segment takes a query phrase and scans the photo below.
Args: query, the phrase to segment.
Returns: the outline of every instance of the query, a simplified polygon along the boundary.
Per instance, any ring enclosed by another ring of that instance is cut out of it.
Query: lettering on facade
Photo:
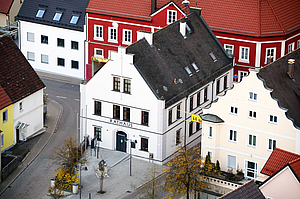
[[[127,127],[132,128],[132,123],[123,121],[116,120],[114,119],[110,119],[110,123],[112,123],[116,125]]]

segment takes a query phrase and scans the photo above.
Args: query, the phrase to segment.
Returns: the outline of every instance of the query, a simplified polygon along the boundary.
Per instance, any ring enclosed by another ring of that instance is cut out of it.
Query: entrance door
[[[116,150],[124,152],[126,152],[126,140],[127,136],[126,133],[122,132],[123,131],[119,131],[115,134],[117,135],[116,142]]]
[[[16,129],[16,143],[18,143],[20,138],[19,135],[19,129]]]

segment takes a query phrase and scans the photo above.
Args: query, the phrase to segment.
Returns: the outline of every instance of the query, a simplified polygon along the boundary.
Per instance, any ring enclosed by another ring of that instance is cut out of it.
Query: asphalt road
[[[60,104],[61,104],[63,108],[63,112],[60,124],[59,123],[58,129],[48,144],[41,153],[35,160],[17,179],[14,183],[12,183],[10,188],[5,191],[1,197],[1,199],[40,199],[45,198],[49,199],[47,192],[50,184],[50,180],[55,173],[58,166],[53,163],[53,152],[54,148],[63,144],[64,140],[69,138],[70,134],[76,138],[76,113],[79,109],[79,85],[42,78],[47,87],[46,92],[49,96],[49,98],[54,100]]]

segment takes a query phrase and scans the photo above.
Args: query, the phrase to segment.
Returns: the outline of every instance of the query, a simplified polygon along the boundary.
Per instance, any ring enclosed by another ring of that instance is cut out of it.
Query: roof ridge
[[[273,13],[281,28],[284,33],[285,35],[286,33],[286,32],[284,28],[277,15],[275,12],[271,3],[270,0],[267,0],[267,2],[271,9]]]
[[[299,157],[289,162],[290,165],[298,161],[300,161],[300,155]]]

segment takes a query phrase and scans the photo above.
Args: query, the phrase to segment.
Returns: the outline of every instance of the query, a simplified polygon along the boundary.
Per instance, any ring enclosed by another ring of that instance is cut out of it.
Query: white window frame
[[[228,44],[224,44],[224,48],[225,52],[229,55],[234,55],[234,45]],[[232,51],[232,54],[228,54],[227,52],[228,48],[228,47],[233,48],[228,50]]]
[[[276,144],[275,143],[276,146],[274,147],[277,147],[277,140],[276,139],[268,138],[267,139],[267,151],[271,151],[270,152],[274,150],[276,148],[272,147],[274,146],[274,140]],[[270,142],[269,144],[270,139],[272,143],[271,146],[271,150],[270,148],[270,144],[269,146]]]
[[[103,26],[99,25],[94,25],[94,40],[104,41],[103,37],[104,33],[104,31]],[[97,28],[99,28],[99,37],[97,37]]]
[[[168,25],[174,23],[176,20],[177,22],[177,11],[173,10],[167,10],[167,23]],[[171,13],[172,16],[170,17],[172,17],[170,21],[169,18]],[[175,16],[175,21],[173,18],[174,14]]]
[[[257,118],[257,111],[253,110],[248,110],[248,117],[249,119],[253,119],[256,120]],[[252,116],[250,116],[250,112],[252,112]],[[254,118],[254,114],[255,112],[255,116]]]
[[[252,179],[256,179],[257,178],[258,168],[258,163],[254,161],[248,160],[245,159],[244,172],[245,177]],[[248,169],[248,164],[247,163],[249,162],[253,162],[255,165],[254,171],[251,171],[254,173],[254,177],[251,177],[247,175]]]
[[[268,117],[268,123],[275,124],[279,123],[278,122],[278,116],[277,115],[269,114]],[[271,121],[271,116],[273,116],[273,121]],[[275,116],[277,121],[275,122],[274,120]]]
[[[266,48],[265,59],[265,64],[267,64],[268,52],[268,50],[272,51],[273,49],[273,60],[270,62],[274,62],[276,59],[276,47],[272,47],[274,48]]]
[[[33,52],[27,51],[27,60],[31,61],[35,61],[35,53]]]
[[[300,48],[300,38],[297,42],[297,48]]]
[[[232,129],[228,129],[228,141],[230,142],[237,143],[238,138],[238,134],[237,130]],[[233,132],[233,139],[230,139],[231,132]],[[234,140],[234,132],[236,135],[236,140]]]
[[[247,136],[247,146],[255,148],[257,147],[257,135],[250,133],[248,133]],[[249,142],[250,138],[249,140],[251,134],[252,136],[252,144],[249,143]],[[254,143],[254,135],[256,137],[255,140],[255,146]]]
[[[294,43],[295,45],[294,41],[292,44],[291,42],[288,46],[288,53],[292,52],[294,49]]]
[[[41,63],[48,64],[49,64],[49,56],[44,54],[41,54]],[[47,59],[48,60],[44,60],[43,57]]]
[[[248,94],[248,100],[253,101],[255,101],[256,102],[258,98],[258,94],[254,92],[250,91],[248,92],[249,96]],[[252,97],[251,99],[251,95],[252,93]],[[256,95],[256,100],[255,98]]]
[[[123,29],[123,44],[131,44],[132,42],[132,30],[127,29]],[[130,39],[129,40],[131,41],[128,41],[128,37],[127,35],[127,40],[124,39],[126,38],[125,35],[128,34],[129,31],[130,33]]]
[[[20,112],[23,111],[23,103],[21,102],[19,102],[19,110]]]
[[[28,32],[27,33],[27,41],[31,42],[35,42],[34,35],[35,37],[34,33]]]
[[[212,139],[213,137],[213,127],[212,126],[208,126],[208,138]],[[211,132],[211,136],[210,134]]]
[[[2,118],[2,123],[6,123],[8,120],[8,110],[7,109],[5,110],[1,113],[2,115],[1,114]],[[3,115],[4,113],[6,116],[6,120],[4,120]]]
[[[239,49],[239,62],[248,63],[249,63],[250,51],[250,47],[248,47],[240,46]],[[244,55],[242,52],[244,48]],[[247,49],[248,53],[246,53],[246,51]]]
[[[99,48],[94,48],[94,57],[100,58],[104,58],[104,50]],[[102,52],[102,55],[99,55],[96,53],[98,50]]]
[[[246,71],[238,71],[238,82],[241,82],[243,77],[248,76],[249,73]]]
[[[229,114],[233,115],[238,116],[238,110],[239,108],[235,106],[231,106],[230,104],[229,109]],[[234,108],[234,112],[231,112],[231,107],[233,107]],[[235,110],[237,110],[236,112],[235,114]]]
[[[114,43],[118,43],[118,29],[114,27],[108,27],[108,41]],[[116,32],[116,39],[112,39],[111,36],[112,29],[113,30],[117,31]]]
[[[232,168],[232,169],[236,170],[237,166],[237,156],[229,154],[227,154],[227,165],[226,163],[227,168]],[[233,168],[229,165],[229,156],[236,158],[235,159],[235,167]]]

